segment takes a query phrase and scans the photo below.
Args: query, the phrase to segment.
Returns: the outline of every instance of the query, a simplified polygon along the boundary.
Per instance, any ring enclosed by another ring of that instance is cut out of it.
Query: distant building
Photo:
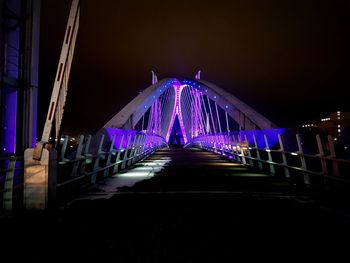
[[[298,129],[303,133],[307,132],[312,133],[323,135],[332,135],[334,143],[337,149],[337,153],[340,153],[341,156],[345,155],[348,156],[350,152],[350,112],[344,112],[338,111],[336,112],[331,112],[329,116],[322,118],[317,121],[312,121],[302,124]]]

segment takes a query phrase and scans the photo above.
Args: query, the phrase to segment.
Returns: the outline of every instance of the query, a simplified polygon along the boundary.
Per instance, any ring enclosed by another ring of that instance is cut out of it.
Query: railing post
[[[59,161],[64,161],[65,159],[65,154],[68,142],[68,138],[69,140],[68,136],[64,135],[66,136],[61,137],[63,138],[63,143],[61,148],[60,157]],[[60,141],[60,138],[59,139]]]
[[[9,162],[6,174],[4,189],[3,198],[3,208],[5,212],[11,212],[13,208],[13,183],[16,161],[15,157],[11,157],[10,161]]]
[[[88,135],[86,141],[84,145],[84,152],[82,158],[84,157],[85,159],[83,161],[79,170],[80,170],[80,174],[84,174],[85,173],[85,169],[88,158],[90,157],[89,150],[92,136],[90,135]]]
[[[83,147],[84,137],[84,135],[80,135],[79,140],[78,147],[77,149],[75,158],[76,162],[75,161],[72,169],[71,176],[72,177],[76,177],[77,175],[78,168],[80,163],[80,159],[82,159],[82,155],[81,155]]]
[[[131,140],[132,136],[131,134],[129,135],[128,136],[126,147],[124,154],[123,159],[121,166],[121,170],[125,169],[127,162],[128,154]]]
[[[141,159],[140,155],[142,155],[142,153],[141,149],[145,139],[145,135],[143,134],[140,135],[140,140],[138,145],[137,146],[135,154],[136,156],[136,162],[137,162]]]
[[[328,173],[328,171],[326,161],[324,157],[324,152],[320,135],[316,135],[316,139],[318,147],[320,160],[321,161],[322,173],[324,177],[324,181],[326,184],[326,176]]]
[[[122,150],[123,146],[123,141],[125,136],[123,133],[119,144],[119,148],[117,150],[117,155],[115,161],[115,163],[113,167],[113,174],[117,173],[118,171],[119,163],[118,163],[120,160],[120,156],[123,149]]]
[[[146,138],[146,135],[144,134],[142,134],[141,137],[140,145],[138,146],[136,154],[137,154],[137,161],[138,161],[143,158],[144,146]]]
[[[272,157],[271,151],[269,146],[268,141],[266,134],[264,134],[264,137],[266,149],[268,157],[268,161],[271,162],[273,162]],[[270,168],[270,172],[273,176],[275,173],[275,169],[273,164],[271,163],[269,164]]]
[[[111,158],[113,153],[114,143],[116,138],[116,134],[113,134],[111,144],[108,152],[108,156],[106,162],[106,167],[110,165],[111,161]],[[104,171],[104,172],[103,176],[106,177],[110,174],[109,173],[110,169],[108,168],[107,167]]]
[[[137,133],[134,138],[134,139],[130,153],[129,159],[127,163],[128,166],[132,165],[133,161],[131,160],[133,160],[137,145],[138,145],[138,142],[140,137]]]
[[[299,134],[296,134],[296,138],[298,147],[298,153],[300,157],[301,164],[301,168],[304,170],[307,170],[307,167],[304,154],[302,145],[301,141],[300,136]],[[309,176],[305,171],[303,174],[303,180],[306,185],[310,185],[310,180]]]
[[[102,152],[103,154],[102,147],[104,139],[104,135],[102,133],[100,140],[98,150],[96,154],[96,157],[94,163],[93,169],[93,173],[91,177],[91,183],[94,184],[96,183],[97,178],[97,174],[96,170],[100,169],[99,164],[101,157]]]
[[[253,166],[253,162],[252,159],[250,159],[251,157],[250,147],[249,142],[246,135],[244,135],[246,146],[247,144],[247,149],[248,157],[250,157],[250,158],[248,158],[249,165],[252,166]]]
[[[289,172],[287,160],[285,151],[282,138],[281,134],[278,134],[278,137],[280,148],[281,153],[284,167],[284,170],[285,178],[289,179],[290,177],[290,172]]]
[[[338,163],[336,159],[336,154],[334,146],[333,137],[330,135],[328,135],[328,141],[330,152],[330,156],[332,159],[332,172],[333,176],[339,176],[339,172]]]
[[[240,148],[241,157],[242,161],[243,164],[246,165],[246,160],[243,148],[242,147],[242,143],[241,138],[242,137],[238,136],[238,140],[239,144],[238,144]]]
[[[237,142],[234,134],[232,135],[234,147],[232,145],[232,152],[234,153],[234,157],[236,161],[241,162],[241,158],[239,157],[237,149],[238,144],[238,140]]]
[[[253,134],[253,138],[256,151],[256,155],[258,160],[258,166],[259,170],[263,170],[263,168],[262,164],[259,150],[255,134]]]

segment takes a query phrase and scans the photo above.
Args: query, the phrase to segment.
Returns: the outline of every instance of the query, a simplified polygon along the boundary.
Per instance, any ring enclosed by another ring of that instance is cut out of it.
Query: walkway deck
[[[117,194],[128,193],[136,194],[151,193],[174,194],[201,194],[237,194],[273,196],[279,195],[286,197],[295,196],[301,197],[296,188],[282,178],[284,177],[273,176],[250,169],[236,162],[228,160],[217,154],[194,148],[189,149],[177,148],[167,148],[158,151],[132,168],[117,174],[98,184],[89,189],[89,191],[76,200],[97,199],[108,199]]]
[[[332,254],[332,260],[337,262],[337,257],[348,250],[349,218],[331,209],[319,206],[308,196],[295,190],[293,186],[276,177],[255,173],[240,165],[226,160],[212,153],[189,149],[163,149],[136,166],[136,168],[146,167],[147,180],[142,180],[142,169],[128,171],[130,177],[137,176],[138,182],[133,186],[126,181],[116,184],[117,178],[108,179],[120,188],[114,190],[110,187],[106,196],[91,192],[67,206],[40,214],[25,214],[17,217],[1,219],[2,231],[1,247],[3,258],[8,254],[13,261],[21,257],[39,262],[60,261],[133,262],[232,262],[239,258],[265,260],[298,259],[302,257]],[[151,173],[147,167],[156,167]],[[99,189],[108,185],[106,181]]]

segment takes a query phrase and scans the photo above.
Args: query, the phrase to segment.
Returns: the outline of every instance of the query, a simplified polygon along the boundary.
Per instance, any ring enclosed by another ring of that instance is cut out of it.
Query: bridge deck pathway
[[[256,173],[238,164],[230,162],[215,154],[193,149],[175,149],[171,148],[158,151],[135,167],[156,166],[156,170],[151,177],[148,171],[148,179],[116,184],[119,188],[107,197],[97,198],[80,198],[66,206],[41,213],[27,213],[9,218],[1,218],[2,236],[0,243],[3,258],[10,257],[14,263],[21,258],[35,262],[65,261],[90,262],[231,262],[243,257],[244,261],[257,259],[261,262],[274,260],[278,261],[323,258],[327,255],[332,255],[332,261],[337,261],[348,252],[349,218],[342,215],[328,208],[321,207],[306,195],[295,190],[293,186],[276,177]],[[139,169],[131,177],[143,171]],[[160,166],[159,160],[164,160]]]

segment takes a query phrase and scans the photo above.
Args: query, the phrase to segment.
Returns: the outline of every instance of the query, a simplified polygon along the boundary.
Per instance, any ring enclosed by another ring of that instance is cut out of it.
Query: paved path
[[[284,181],[283,177],[273,176],[252,170],[236,162],[228,160],[217,154],[194,148],[187,149],[179,148],[166,148],[158,151],[132,168],[117,174],[109,178],[90,188],[88,192],[75,200],[92,199],[108,199],[117,194],[126,193],[160,193],[164,194],[185,193],[209,193],[236,194],[277,195],[286,196],[295,195],[295,189],[291,184]]]
[[[307,194],[300,192],[280,178],[256,173],[238,164],[229,162],[214,154],[197,150],[165,149],[158,152],[124,174],[124,179],[112,178],[114,184],[100,184],[95,194],[90,193],[64,207],[42,213],[17,215],[11,218],[0,218],[1,232],[0,246],[2,259],[11,258],[5,262],[17,262],[21,259],[32,262],[72,261],[81,262],[226,262],[258,260],[260,262],[275,260],[281,262],[287,259],[297,261],[332,255],[332,262],[340,261],[341,256],[347,256],[350,236],[349,218],[341,214],[335,209],[319,206]],[[95,198],[103,188],[106,192],[101,198]],[[130,177],[136,176],[134,181],[126,180],[128,173]]]

